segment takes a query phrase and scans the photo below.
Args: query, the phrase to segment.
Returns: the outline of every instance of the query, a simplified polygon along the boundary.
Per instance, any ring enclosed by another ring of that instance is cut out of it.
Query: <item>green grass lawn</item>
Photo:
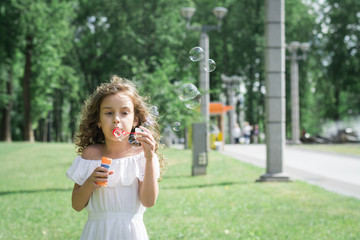
[[[263,169],[246,164],[216,152],[211,152],[206,176],[191,177],[191,151],[170,149],[165,151],[169,167],[160,184],[160,194],[156,205],[145,213],[144,219],[150,238],[155,240],[166,239],[265,239],[272,240],[297,239],[302,240],[321,239],[342,240],[360,239],[360,201],[354,198],[338,195],[299,181],[288,183],[255,183],[256,179],[264,173]],[[75,157],[74,146],[70,144],[54,144],[0,143],[0,168],[2,172],[0,179],[0,239],[79,239],[82,229],[87,217],[85,211],[78,213],[71,208],[71,194],[73,183],[65,177],[65,173]]]

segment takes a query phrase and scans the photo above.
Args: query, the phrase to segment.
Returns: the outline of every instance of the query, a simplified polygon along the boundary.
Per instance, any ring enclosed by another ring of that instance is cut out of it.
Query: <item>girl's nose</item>
[[[114,119],[114,123],[119,123],[120,121],[118,117],[115,117]]]

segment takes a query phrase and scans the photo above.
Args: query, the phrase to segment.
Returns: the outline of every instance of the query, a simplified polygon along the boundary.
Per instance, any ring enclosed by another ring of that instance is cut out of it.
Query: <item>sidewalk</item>
[[[291,179],[298,179],[324,188],[330,191],[360,199],[360,157],[334,153],[330,153],[301,149],[295,146],[286,145],[284,152],[284,173],[288,175]],[[235,158],[241,161],[246,162],[261,167],[266,168],[266,145],[262,144],[253,144],[247,145],[241,144],[233,145],[227,144],[221,153]]]

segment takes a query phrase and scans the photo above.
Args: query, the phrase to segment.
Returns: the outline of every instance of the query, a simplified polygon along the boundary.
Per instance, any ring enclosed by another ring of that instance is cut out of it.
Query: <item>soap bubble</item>
[[[211,72],[215,70],[216,66],[216,65],[215,61],[211,59],[207,59],[206,61],[205,59],[205,62],[203,66],[203,69],[207,72]]]
[[[189,57],[191,61],[196,62],[201,60],[204,56],[204,50],[200,47],[195,47],[191,49],[189,53]]]
[[[158,108],[155,106],[151,106],[150,109],[150,113],[155,116],[158,116],[159,115]]]
[[[143,130],[139,128],[135,128],[135,139],[138,137],[142,137],[141,132],[142,134]]]
[[[194,109],[198,107],[201,103],[201,97],[202,97],[200,92],[198,91],[197,90],[195,97],[185,102],[185,106],[190,109]]]
[[[132,146],[136,147],[141,145],[136,139],[136,138],[134,134],[130,134],[128,140],[129,142]]]
[[[154,118],[150,115],[148,116],[146,116],[146,121],[141,124],[141,126],[146,127],[144,128],[148,128],[155,123],[153,122],[152,118]],[[154,108],[156,108],[156,109],[155,113],[156,111],[158,114],[157,109],[155,106]]]
[[[190,83],[185,83],[177,90],[179,99],[182,101],[187,101],[193,98],[197,95],[198,90],[195,85],[194,85]]]
[[[181,124],[179,122],[176,122],[172,123],[172,129],[175,131],[179,131],[181,128]]]
[[[142,126],[146,128],[148,128],[151,124],[147,121],[143,123]]]

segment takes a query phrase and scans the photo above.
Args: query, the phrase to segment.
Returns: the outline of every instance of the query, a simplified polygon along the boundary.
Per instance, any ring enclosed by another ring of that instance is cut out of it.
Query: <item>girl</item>
[[[76,212],[86,208],[88,215],[88,219],[82,232],[81,239],[97,239],[101,240],[112,239],[149,239],[143,222],[143,214],[146,208],[151,207],[155,204],[159,190],[157,180],[160,176],[160,166],[163,162],[162,156],[157,154],[159,136],[156,122],[151,117],[151,124],[147,128],[140,126],[150,120],[150,114],[144,98],[140,96],[131,82],[114,75],[109,83],[101,84],[87,100],[83,108],[82,116],[75,142],[79,156],[75,160],[66,173],[67,177],[75,182],[72,195],[72,205]],[[134,146],[128,140],[120,139],[112,135],[115,128],[123,133],[133,133],[135,128],[140,128],[143,132],[135,138],[141,144]],[[101,159],[104,156],[112,159],[110,170],[101,166]],[[101,183],[107,183],[107,187],[100,186]]]

